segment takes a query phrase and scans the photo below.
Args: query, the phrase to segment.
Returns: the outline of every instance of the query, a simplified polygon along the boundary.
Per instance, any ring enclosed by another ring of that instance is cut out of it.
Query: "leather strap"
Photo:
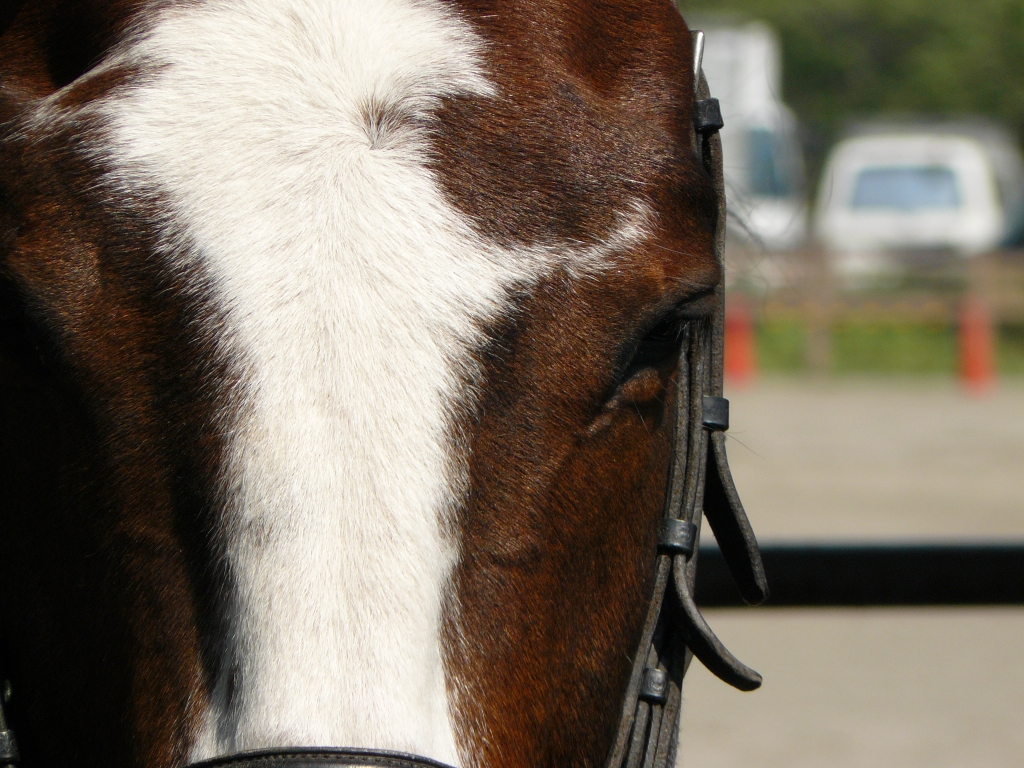
[[[446,764],[425,757],[404,753],[381,750],[354,748],[297,748],[295,749],[261,750],[242,753],[193,764],[189,768],[323,768],[327,766],[374,766],[378,768],[452,768]]]
[[[713,633],[693,600],[702,511],[706,511],[727,563],[747,601],[757,603],[767,598],[767,587],[757,543],[735,489],[726,458],[723,431],[728,428],[728,403],[723,396],[725,291],[723,282],[716,288],[717,306],[713,320],[689,323],[678,367],[674,450],[652,597],[622,708],[621,720],[605,768],[669,768],[675,764],[682,680],[692,652],[718,678],[744,691],[760,687],[762,677],[731,654]],[[714,247],[723,275],[726,215],[721,142],[717,132],[722,123],[718,102],[711,98],[700,64],[704,34],[696,31],[693,36],[695,84],[694,145],[707,171],[712,175],[719,204]],[[652,676],[663,682],[663,693],[655,697],[645,694]]]

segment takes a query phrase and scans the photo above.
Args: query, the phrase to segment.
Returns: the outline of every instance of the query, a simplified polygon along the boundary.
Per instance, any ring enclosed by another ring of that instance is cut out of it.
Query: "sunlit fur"
[[[511,253],[484,242],[443,198],[427,166],[432,112],[443,97],[461,94],[500,99],[481,63],[481,45],[464,23],[436,3],[419,0],[209,0],[159,12],[108,58],[102,68],[129,66],[141,76],[87,108],[101,116],[105,134],[98,146],[114,192],[162,201],[161,257],[213,297],[205,322],[219,322],[220,351],[235,378],[217,534],[229,577],[219,676],[203,708],[203,727],[190,753],[195,760],[245,749],[291,745],[361,745],[410,751],[458,765],[461,753],[453,728],[441,644],[442,611],[458,549],[449,522],[468,485],[458,419],[471,407],[481,329],[507,307],[509,293],[558,269],[598,272],[643,237],[650,216],[638,208],[607,243],[585,249],[559,242]],[[39,120],[60,120],[55,107],[45,106]]]

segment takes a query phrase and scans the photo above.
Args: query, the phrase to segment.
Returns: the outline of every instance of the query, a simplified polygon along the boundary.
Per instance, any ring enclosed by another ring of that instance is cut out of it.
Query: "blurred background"
[[[723,139],[730,218],[727,252],[727,395],[731,401],[730,458],[738,487],[761,543],[1024,543],[1024,94],[1024,0],[686,0],[679,7],[692,28],[706,30],[705,74],[726,118]],[[1024,766],[1024,608],[1013,606],[707,609],[708,620],[730,649],[765,676],[764,687],[754,694],[737,693],[694,664],[686,680],[679,766],[684,768]]]

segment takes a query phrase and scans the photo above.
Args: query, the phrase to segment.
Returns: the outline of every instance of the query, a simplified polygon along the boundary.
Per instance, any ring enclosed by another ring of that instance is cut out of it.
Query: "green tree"
[[[958,115],[979,114],[998,119],[1024,139],[1024,0],[771,0],[684,0],[683,15],[727,14],[769,22],[779,33],[783,45],[784,97],[803,121],[828,141],[851,120],[898,114]]]

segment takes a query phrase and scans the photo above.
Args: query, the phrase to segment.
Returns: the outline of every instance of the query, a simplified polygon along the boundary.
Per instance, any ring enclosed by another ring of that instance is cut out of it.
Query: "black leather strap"
[[[693,652],[707,668],[724,681],[744,691],[759,687],[761,676],[738,661],[712,632],[693,600],[702,510],[708,510],[715,531],[729,541],[726,559],[746,598],[754,603],[764,599],[767,590],[757,544],[735,490],[725,457],[724,430],[728,428],[728,401],[722,397],[724,336],[724,283],[716,288],[717,310],[711,322],[693,321],[688,326],[678,366],[674,454],[659,545],[654,589],[622,709],[620,723],[605,768],[670,768],[675,762],[682,678]],[[715,255],[724,268],[725,202],[721,142],[716,130],[723,126],[717,100],[711,99],[699,63],[703,40],[700,32],[694,34],[696,93],[693,141],[702,163],[713,178],[718,199],[718,219],[715,235]],[[653,684],[664,684],[664,693],[651,694]]]
[[[360,748],[298,748],[294,749],[262,750],[240,753],[195,764],[189,768],[324,768],[328,766],[374,766],[378,768],[452,768],[446,764],[428,758],[406,753]]]
[[[726,458],[725,435],[720,433],[711,435],[709,448],[707,485],[705,493],[704,511],[723,556],[744,601],[755,605],[764,602],[768,596],[768,586],[759,548],[753,531],[733,482]]]

